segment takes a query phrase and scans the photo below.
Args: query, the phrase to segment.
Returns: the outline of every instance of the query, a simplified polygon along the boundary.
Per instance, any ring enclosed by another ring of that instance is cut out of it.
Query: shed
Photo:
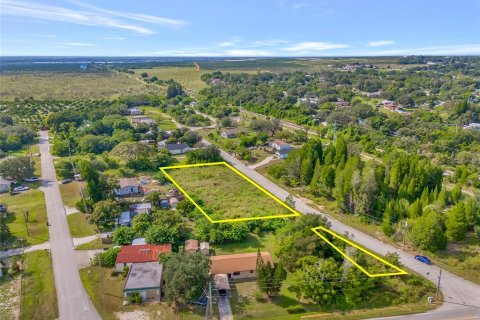
[[[179,201],[177,198],[173,197],[169,199],[169,203],[171,208],[175,209]]]
[[[209,255],[210,252],[209,247],[209,242],[201,242],[200,245],[200,249],[201,253],[205,255]]]
[[[193,253],[197,251],[198,251],[199,247],[199,241],[195,239],[190,239],[185,241],[184,248],[185,252],[189,253]]]

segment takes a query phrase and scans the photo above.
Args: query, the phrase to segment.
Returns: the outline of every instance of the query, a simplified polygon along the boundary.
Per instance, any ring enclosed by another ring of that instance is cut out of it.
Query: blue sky
[[[0,0],[1,27],[0,55],[58,55],[135,56],[326,56],[440,54],[480,54],[480,0],[474,0],[400,0],[222,0],[68,0],[46,1],[18,0]]]

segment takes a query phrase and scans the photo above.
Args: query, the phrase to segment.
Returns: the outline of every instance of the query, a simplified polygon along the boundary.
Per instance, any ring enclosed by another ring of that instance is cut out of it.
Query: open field
[[[76,204],[81,198],[80,193],[80,189],[86,184],[83,182],[77,182],[76,181],[66,184],[60,184],[59,187],[64,204],[66,206],[74,208]]]
[[[170,119],[166,118],[158,108],[146,106],[139,108],[143,110],[145,115],[148,115],[152,117],[156,122],[160,129],[165,130],[163,131],[168,131],[176,129],[177,127]]]
[[[126,316],[130,312],[135,311],[145,313],[148,319],[168,320],[172,320],[176,319],[172,308],[165,303],[147,303],[139,307],[123,306],[123,288],[126,280],[121,275],[117,276],[112,276],[110,272],[114,269],[103,268],[100,273],[100,267],[90,267],[80,270],[80,274],[82,282],[87,292],[99,313],[103,319],[117,319],[116,315],[124,312]],[[205,313],[205,309],[180,309],[180,319],[191,320],[199,320],[204,319]],[[103,294],[99,275],[103,275],[103,282],[108,285],[103,286]]]
[[[25,269],[22,276],[22,305],[21,319],[31,319],[35,320],[54,319],[58,319],[58,309],[51,260],[50,253],[45,251],[37,251],[24,254]]]
[[[18,238],[24,238],[24,245],[32,245],[42,243],[48,240],[48,228],[46,224],[47,220],[47,215],[43,191],[31,189],[31,190],[14,195],[5,194],[0,196],[0,202],[8,205],[8,211],[14,213],[7,218],[6,222],[14,238],[9,246],[9,248],[22,246]],[[29,211],[28,224],[28,236],[23,212]]]
[[[16,73],[3,73],[1,77],[0,94],[0,99],[5,100],[21,99],[31,97],[37,100],[56,99],[62,100],[73,99],[86,99],[115,98],[120,96],[153,93],[158,93],[158,87],[137,81],[127,74],[123,73],[107,71],[101,71],[92,73],[73,72],[65,73],[34,72]]]
[[[168,167],[163,169],[188,195],[188,197],[196,199],[198,205],[198,200],[203,201],[204,205],[199,205],[204,211],[215,215],[214,222],[240,221],[246,219],[255,219],[273,217],[293,216],[298,214],[291,210],[278,199],[267,193],[251,182],[245,179],[225,164],[221,163],[217,164],[209,164],[172,169]]]

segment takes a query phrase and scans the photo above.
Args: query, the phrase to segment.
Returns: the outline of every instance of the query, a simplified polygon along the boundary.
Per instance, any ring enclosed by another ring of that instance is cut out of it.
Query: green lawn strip
[[[75,247],[76,250],[91,250],[108,248],[113,247],[113,244],[105,244],[101,242],[101,239],[96,239],[92,241]]]
[[[85,237],[96,234],[97,232],[94,224],[89,223],[87,219],[87,214],[79,212],[67,215],[67,220],[70,231],[71,236],[75,238]]]
[[[0,202],[8,205],[8,211],[14,213],[7,218],[6,222],[14,238],[14,242],[9,245],[10,248],[20,246],[19,238],[23,238],[25,240],[24,245],[32,245],[42,243],[48,240],[48,228],[46,224],[47,220],[46,205],[45,207],[44,193],[39,190],[30,190],[14,195],[7,195],[7,194],[0,196]],[[28,224],[28,228],[29,236],[27,236],[27,230],[24,218],[24,212],[29,211]]]
[[[261,190],[227,167],[222,165],[214,165],[216,166],[195,167],[167,170],[168,174],[191,196],[195,196],[204,201],[206,207],[210,209],[222,219],[243,218],[258,216],[265,217],[275,215],[287,215],[292,213],[267,195]]]
[[[141,306],[123,306],[123,288],[126,280],[121,275],[112,277],[111,272],[115,269],[104,268],[100,271],[100,267],[90,267],[80,270],[80,276],[83,284],[90,298],[103,319],[117,319],[115,313],[123,312],[127,313],[135,310],[147,313],[150,319],[172,320],[176,319],[172,307],[163,302],[147,303]],[[199,320],[204,319],[205,313],[205,309],[196,309],[196,313],[191,310],[181,310],[180,319],[193,320]],[[103,295],[102,288],[100,274],[103,276]]]
[[[75,207],[77,202],[81,199],[80,192],[81,187],[84,185],[84,182],[70,182],[72,183],[64,184],[60,184],[60,186],[59,186],[61,194],[64,204],[65,205],[69,207]]]
[[[260,235],[249,233],[245,241],[237,243],[233,243],[217,244],[212,245],[212,250],[214,250],[216,255],[234,254],[241,253],[246,253],[257,252],[257,250],[266,251],[274,255],[275,242],[275,235],[272,233],[267,233]],[[276,257],[274,256],[274,261],[277,261]]]
[[[58,309],[50,253],[42,250],[24,254],[24,259],[25,269],[22,276],[22,292],[21,311],[22,319],[36,319],[40,320],[47,319],[58,319]]]

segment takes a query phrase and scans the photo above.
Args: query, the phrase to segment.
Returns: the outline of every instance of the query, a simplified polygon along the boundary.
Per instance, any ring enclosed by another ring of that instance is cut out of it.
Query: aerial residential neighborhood
[[[319,319],[480,320],[480,90],[479,2],[474,0],[444,1],[364,1],[360,2],[299,0],[229,1],[40,1],[0,0],[0,60],[0,320],[240,320],[249,319],[284,320]]]

